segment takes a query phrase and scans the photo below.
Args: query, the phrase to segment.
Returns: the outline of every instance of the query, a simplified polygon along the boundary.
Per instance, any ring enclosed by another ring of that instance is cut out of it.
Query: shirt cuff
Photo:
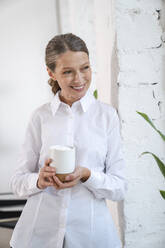
[[[29,177],[28,184],[28,189],[29,187],[28,191],[30,192],[30,194],[40,193],[39,192],[43,191],[43,189],[39,189],[37,186],[37,181],[39,177],[39,173],[32,173]]]
[[[87,187],[91,188],[95,188],[95,189],[99,188],[99,186],[103,184],[105,176],[106,175],[102,172],[92,171],[91,169],[91,174],[89,178],[84,182],[82,184]]]

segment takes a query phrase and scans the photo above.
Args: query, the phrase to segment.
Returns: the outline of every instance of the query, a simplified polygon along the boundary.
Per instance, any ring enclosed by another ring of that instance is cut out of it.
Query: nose
[[[83,78],[81,74],[81,72],[75,72],[74,78],[74,82],[77,83],[82,83],[83,82]]]

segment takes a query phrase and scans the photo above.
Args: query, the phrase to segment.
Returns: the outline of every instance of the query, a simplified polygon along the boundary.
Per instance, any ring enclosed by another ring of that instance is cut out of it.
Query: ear
[[[48,74],[52,79],[56,81],[55,73],[53,72],[47,67],[47,70]]]

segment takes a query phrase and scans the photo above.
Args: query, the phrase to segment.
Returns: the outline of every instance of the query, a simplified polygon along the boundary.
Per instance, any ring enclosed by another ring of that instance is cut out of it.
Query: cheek
[[[61,88],[65,88],[70,84],[71,80],[72,79],[66,78],[65,79],[57,80]]]
[[[90,83],[91,79],[91,72],[90,72],[86,75],[86,78]]]

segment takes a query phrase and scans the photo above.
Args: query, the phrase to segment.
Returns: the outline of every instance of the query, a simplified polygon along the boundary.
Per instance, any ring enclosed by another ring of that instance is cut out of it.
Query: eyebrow
[[[62,68],[63,70],[67,69],[71,69],[73,67],[64,67]],[[87,62],[81,65],[82,66],[83,66],[87,64],[89,64],[89,62]]]

